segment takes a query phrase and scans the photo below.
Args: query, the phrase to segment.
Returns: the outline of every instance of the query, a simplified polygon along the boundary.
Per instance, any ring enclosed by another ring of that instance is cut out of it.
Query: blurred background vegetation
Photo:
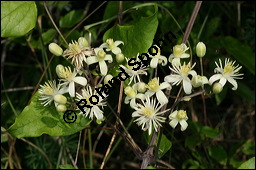
[[[208,49],[203,61],[205,75],[209,78],[213,73],[217,59],[231,58],[244,67],[239,71],[244,74],[244,78],[238,81],[238,90],[233,92],[228,84],[220,94],[205,97],[206,113],[205,117],[201,97],[197,97],[183,104],[189,114],[189,128],[184,132],[167,126],[163,129],[165,136],[172,142],[172,146],[161,158],[162,162],[158,163],[158,167],[163,168],[167,167],[208,169],[237,168],[244,162],[255,156],[255,1],[217,1],[215,2],[203,2],[190,35],[189,41],[193,51],[198,41],[204,42]],[[51,56],[47,46],[51,42],[61,42],[60,37],[54,28],[44,9],[42,1],[36,1],[38,16],[36,27],[24,36],[12,38],[1,38],[1,168],[27,168],[31,169],[52,168],[71,168],[72,160],[76,154],[79,132],[73,135],[61,137],[52,137],[46,134],[36,138],[16,139],[4,130],[9,128],[28,103],[35,88]],[[103,124],[93,123],[82,132],[82,134],[77,164],[78,168],[99,168],[112,136],[113,131]],[[163,54],[168,57],[172,51],[172,46],[181,42],[183,35],[174,19],[178,22],[184,32],[196,2],[190,2],[156,1],[159,6],[158,13],[159,23],[155,39],[160,39],[167,31],[172,31],[178,39],[167,47],[162,50]],[[69,1],[54,1],[46,3],[54,20],[64,36],[78,23],[100,5],[103,2]],[[87,26],[92,34],[92,46],[97,46],[101,44],[104,33],[114,25],[118,23],[117,18],[89,28],[90,25],[110,18],[118,14],[119,2],[113,2],[109,1],[101,7],[68,37],[67,42],[82,36],[89,37],[83,26]],[[117,138],[105,165],[105,169],[118,168],[139,168],[141,162],[135,157],[133,152],[121,138]],[[129,107],[123,104],[121,118],[134,139],[142,149],[146,149],[147,143],[142,131],[134,124],[130,125],[131,116],[125,112],[132,113]],[[153,6],[147,6],[140,8],[132,9],[123,16],[122,25],[128,25],[138,20],[138,16],[150,16],[154,11]],[[68,65],[63,58],[55,57],[52,62],[42,82],[49,79],[56,79],[55,68],[57,64]],[[145,1],[123,1],[123,10],[129,9],[136,5],[150,3]],[[116,110],[119,89],[110,93],[114,98],[108,101]],[[114,122],[115,118],[107,108],[106,115],[109,120]],[[166,66],[167,70],[159,69],[159,75],[165,75],[170,72]],[[86,135],[90,133],[91,139]],[[197,63],[198,59],[194,58]]]

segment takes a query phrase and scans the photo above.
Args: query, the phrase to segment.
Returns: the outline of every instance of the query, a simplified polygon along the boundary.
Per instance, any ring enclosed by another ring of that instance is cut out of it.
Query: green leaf
[[[144,53],[148,51],[148,50],[151,46],[153,42],[154,36],[156,32],[158,25],[158,21],[157,17],[158,9],[156,5],[155,8],[155,12],[152,16],[146,17],[141,17],[138,22],[134,23],[134,25],[124,26],[116,25],[108,30],[104,35],[103,38],[103,42],[104,42],[109,38],[113,38],[115,42],[116,40],[120,40],[124,42],[124,44],[121,48],[124,55],[129,58],[136,57],[138,53]]]
[[[223,165],[226,165],[227,161],[227,154],[225,150],[224,150],[222,146],[216,145],[218,146],[213,146],[208,149],[209,155],[210,156],[218,162]]]
[[[252,158],[245,162],[241,165],[237,168],[239,169],[255,169],[255,157],[252,157]]]
[[[238,89],[234,92],[236,93],[240,95],[240,96],[244,98],[250,103],[254,105],[255,105],[255,95],[254,91],[250,89],[247,85],[241,82],[237,82],[238,84]]]
[[[163,134],[161,138],[160,144],[158,152],[159,159],[160,158],[171,148],[172,144],[172,142]]]
[[[77,169],[75,168],[74,167],[74,166],[70,164],[66,164],[64,165],[60,165],[59,168],[62,169]]]
[[[16,118],[15,122],[7,131],[14,136],[18,138],[27,137],[37,137],[43,134],[48,134],[52,136],[64,136],[73,134],[85,128],[91,121],[91,120],[78,115],[77,120],[73,123],[69,123],[71,124],[66,123],[63,118],[63,113],[58,113],[55,108],[54,103],[49,106],[45,106],[41,105],[41,101],[39,99],[39,93],[37,92],[32,98],[32,100],[30,104],[24,108],[20,115]]]
[[[83,11],[84,10],[73,10],[71,11],[60,19],[59,23],[60,27],[65,28],[70,28],[72,27],[83,19],[84,16]]]
[[[37,10],[36,5],[34,1],[1,1],[1,37],[17,37],[22,36],[29,32],[30,30],[34,28],[36,23],[37,17]]]
[[[255,74],[255,55],[252,50],[249,46],[242,43],[238,40],[232,37],[228,36],[226,37],[225,37],[221,40],[221,44],[226,50],[229,54],[236,58],[236,60],[249,70],[254,76]]]
[[[201,143],[201,141],[200,136],[199,136],[195,134],[189,136],[187,136],[185,140],[185,146],[186,146],[192,149],[193,148],[196,146],[200,145]]]
[[[204,126],[201,130],[201,134],[205,135],[205,136],[210,138],[214,138],[218,137],[221,133],[221,131],[220,130],[216,128],[212,128],[208,126]]]

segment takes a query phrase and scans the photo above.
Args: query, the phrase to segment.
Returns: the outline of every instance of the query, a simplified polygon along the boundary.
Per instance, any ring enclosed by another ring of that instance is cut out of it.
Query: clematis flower
[[[142,104],[138,104],[133,108],[137,111],[134,111],[131,116],[136,118],[134,121],[135,123],[136,121],[138,126],[142,125],[142,130],[144,131],[148,130],[148,132],[149,136],[152,132],[153,127],[154,128],[156,132],[158,128],[159,127],[163,126],[160,124],[164,122],[166,118],[160,115],[169,110],[165,110],[161,112],[159,111],[162,107],[164,105],[160,105],[160,103],[156,103],[155,99],[149,100],[151,99],[147,96],[145,101],[142,100]]]
[[[146,70],[149,68],[145,68],[147,67],[143,65],[142,67],[138,68],[136,67],[140,67],[136,64],[135,66],[130,66],[127,64],[126,66],[122,65],[120,65],[130,77],[130,80],[128,84],[129,86],[132,82],[133,80],[134,82],[135,83],[140,82],[140,75],[147,75],[147,74]],[[136,58],[136,61],[134,62],[140,62],[139,58],[138,60],[139,53]],[[126,58],[127,63],[128,63],[128,59]],[[138,69],[133,69],[136,68]]]
[[[54,99],[55,98],[59,96],[57,95],[61,95],[62,96],[61,94],[65,93],[65,90],[62,89],[60,84],[56,85],[56,81],[53,80],[53,81],[44,82],[46,83],[44,85],[40,85],[41,88],[38,91],[40,95],[39,100],[43,100],[43,102],[41,104],[45,106],[51,103]],[[55,103],[55,107],[57,104],[58,103]]]
[[[155,94],[156,94],[156,96],[158,100],[161,104],[165,104],[168,103],[168,98],[167,98],[162,90],[165,89],[171,90],[171,85],[169,83],[165,82],[164,82],[160,84],[159,83],[159,79],[158,77],[156,78],[152,78],[154,79],[150,80],[147,86],[148,90],[145,94],[146,95],[148,95],[150,97]]]
[[[59,78],[61,78],[60,81],[63,81],[62,85],[64,85],[69,93],[71,97],[75,97],[75,83],[77,83],[83,86],[85,86],[87,83],[87,81],[85,77],[80,76],[76,76],[77,74],[78,73],[74,70],[72,73],[70,67],[65,67],[60,64],[56,66],[56,72]]]
[[[138,83],[134,84],[131,88],[131,86],[127,86],[124,90],[124,92],[127,96],[125,98],[125,102],[124,100],[125,104],[131,103],[130,104],[130,105],[133,109],[136,105],[136,99],[140,99],[143,100],[145,99],[145,95],[141,93],[138,93],[137,90]]]
[[[104,116],[103,113],[105,113],[101,110],[102,109],[104,108],[102,107],[107,105],[105,101],[104,102],[102,98],[95,90],[93,91],[90,85],[86,89],[82,89],[82,94],[76,93],[77,98],[76,99],[79,103],[83,98],[86,102],[85,104],[88,106],[84,106],[82,111],[79,108],[80,112],[79,114],[83,114],[86,117],[90,117],[88,118],[93,119],[95,116],[98,121],[102,121],[104,120]],[[101,109],[99,108],[101,107]]]
[[[121,44],[124,44],[123,41],[115,41],[114,43],[113,39],[108,39],[107,38],[106,43],[102,43],[104,44],[100,45],[100,48],[106,48],[106,51],[112,51],[112,53],[114,53],[116,55],[120,53],[121,53],[121,49],[118,47],[117,46]]]
[[[151,55],[148,53],[150,58],[152,58],[150,62],[150,67],[152,68],[156,68],[158,64],[162,64],[164,67],[167,63],[167,59],[166,57],[161,55],[161,50],[157,45],[153,45],[157,48],[158,48],[158,53],[155,55]],[[157,52],[155,50],[154,49],[153,53]]]
[[[181,45],[175,45],[173,48],[173,52],[169,57],[169,59],[168,59],[171,64],[172,62],[172,65],[180,65],[180,58],[189,58],[190,55],[184,52],[186,52],[189,48],[185,45],[187,44],[182,43]]]
[[[240,77],[244,74],[238,74],[239,70],[243,67],[241,65],[239,68],[239,65],[235,66],[234,67],[235,61],[229,61],[229,57],[228,60],[226,57],[225,61],[225,65],[224,68],[223,68],[221,60],[219,58],[220,65],[216,64],[218,63],[216,61],[215,63],[217,67],[218,68],[215,68],[214,72],[219,74],[216,74],[210,77],[209,82],[211,86],[215,81],[220,80],[219,83],[224,87],[227,81],[231,83],[233,86],[232,90],[236,90],[238,86],[236,80],[234,79],[242,79],[242,77]]]
[[[209,82],[207,78],[208,77],[197,75],[195,77],[194,75],[191,81],[194,88],[195,87],[201,87],[199,86],[203,87],[205,83],[206,84],[209,84]]]
[[[197,75],[197,73],[193,70],[192,69],[195,65],[196,63],[191,67],[189,62],[186,66],[185,62],[184,61],[183,65],[173,65],[173,68],[169,68],[176,74],[172,74],[167,76],[165,76],[164,81],[172,83],[172,85],[179,85],[182,81],[183,88],[186,94],[190,94],[192,89],[192,85],[191,81],[188,76],[188,75],[192,75],[193,77]]]
[[[180,126],[181,124],[181,131],[187,130],[185,129],[188,127],[188,123],[186,122],[188,119],[187,114],[185,110],[177,110],[173,112],[169,115],[169,119],[171,120],[169,123],[172,128],[175,128],[179,122]]]
[[[86,38],[81,37],[78,39],[78,43],[77,41],[72,41],[72,43],[69,43],[68,49],[67,49],[63,52],[63,56],[66,57],[68,58],[66,59],[72,59],[71,62],[76,68],[76,71],[79,71],[83,66],[83,62],[86,62],[86,56],[90,56],[93,55],[93,50],[87,46],[86,47],[86,43],[88,45],[87,41],[83,40]]]
[[[105,61],[108,61],[110,64],[113,60],[113,59],[111,55],[110,54],[106,54],[104,50],[101,48],[95,48],[94,51],[96,55],[97,56],[91,56],[87,58],[87,64],[90,65],[98,62],[99,63],[100,71],[102,75],[106,75],[108,71],[108,69],[107,65]]]

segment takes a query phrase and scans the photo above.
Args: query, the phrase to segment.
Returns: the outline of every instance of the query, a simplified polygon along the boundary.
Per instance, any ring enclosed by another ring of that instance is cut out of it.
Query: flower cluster
[[[131,115],[136,123],[143,131],[147,131],[150,136],[153,131],[158,131],[167,120],[173,129],[180,123],[181,131],[187,130],[188,125],[187,121],[188,119],[187,111],[182,109],[168,108],[169,98],[173,90],[174,86],[180,86],[183,91],[182,94],[188,95],[184,98],[190,98],[190,96],[197,88],[203,90],[207,87],[212,88],[212,93],[220,93],[227,82],[230,82],[233,86],[232,90],[236,90],[238,86],[235,79],[241,79],[243,74],[239,74],[241,67],[229,59],[225,59],[224,66],[219,59],[220,64],[216,63],[215,74],[208,78],[202,74],[199,75],[194,68],[196,64],[188,60],[193,55],[186,52],[190,49],[184,43],[175,45],[172,52],[168,58],[162,54],[160,46],[156,45],[152,45],[149,51],[133,58],[129,58],[125,57],[119,45],[125,45],[123,41],[118,40],[108,39],[103,44],[96,48],[90,47],[86,39],[81,37],[76,41],[72,41],[64,51],[56,44],[52,42],[49,46],[49,50],[54,54],[66,58],[74,66],[74,70],[59,64],[56,68],[56,72],[59,78],[59,84],[54,81],[48,81],[39,89],[40,97],[44,106],[50,104],[53,100],[58,112],[63,112],[67,110],[66,105],[69,99],[75,98],[78,108],[79,113],[91,119],[95,119],[100,122],[105,119],[104,114],[103,107],[107,105],[106,100],[109,95],[109,90],[115,88],[113,82],[115,78],[109,72],[109,63],[115,62],[119,67],[119,77],[120,81],[125,81],[124,86],[124,95],[125,93],[124,103],[129,105],[134,111]],[[201,61],[206,53],[206,47],[204,43],[199,42],[196,47],[196,54]],[[169,74],[163,77],[157,76],[156,71],[159,66],[169,66],[170,70]],[[109,87],[109,89],[99,90],[99,84],[102,87],[101,81],[103,81],[103,87]],[[150,74],[152,78],[144,83],[144,78]],[[93,79],[96,71],[98,79]],[[70,96],[68,98],[63,95],[66,94]],[[116,55],[114,61],[112,55]],[[126,78],[121,77],[125,74]],[[150,62],[146,62],[149,58]],[[83,105],[88,107],[81,107]]]

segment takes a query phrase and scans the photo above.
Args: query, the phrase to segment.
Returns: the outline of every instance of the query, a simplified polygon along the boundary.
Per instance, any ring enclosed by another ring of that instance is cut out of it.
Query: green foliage
[[[16,119],[14,124],[8,129],[8,132],[15,136],[19,138],[26,137],[37,137],[43,134],[48,134],[52,136],[64,136],[73,134],[85,128],[85,127],[92,121],[87,118],[76,116],[79,118],[73,123],[69,124],[64,121],[63,117],[63,113],[58,113],[53,105],[49,106],[50,107],[45,107],[41,105],[41,101],[38,98],[40,93],[36,93],[33,97],[31,102],[22,112]]]
[[[83,19],[84,16],[83,11],[84,10],[73,10],[71,11],[61,18],[59,22],[60,27],[65,28],[71,28],[76,24]]]
[[[37,8],[34,1],[1,1],[1,37],[17,37],[22,36],[29,32],[30,30],[34,28],[36,23],[37,17]]]
[[[241,165],[237,168],[239,169],[255,169],[255,157],[252,157],[252,158],[245,162]]]

